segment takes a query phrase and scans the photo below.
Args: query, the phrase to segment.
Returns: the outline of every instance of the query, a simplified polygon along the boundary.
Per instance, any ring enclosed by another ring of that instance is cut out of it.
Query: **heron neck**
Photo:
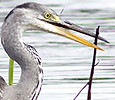
[[[19,23],[16,23],[16,21],[13,25],[11,22],[4,22],[3,26],[2,24],[1,37],[1,42],[6,52],[9,56],[11,58],[18,62],[17,58],[21,57],[19,55],[22,53],[19,51],[23,51],[22,46],[23,48],[23,45],[21,41],[22,35],[23,31],[24,32],[23,28],[20,27]]]
[[[27,46],[29,45],[24,44],[22,40],[22,35],[25,30],[26,29],[22,29],[24,28],[17,22],[12,25],[12,24],[7,22],[3,24],[2,27],[1,41],[4,48],[6,52],[9,56],[11,58],[17,62],[21,67],[22,70],[27,70],[27,69],[34,73],[37,72],[38,74],[37,70],[33,70],[37,67],[33,68],[35,66],[37,66],[38,70],[39,68],[39,63],[37,63],[38,59],[36,61],[35,59],[35,55],[34,57],[31,50],[29,51]],[[32,47],[31,45],[29,48]]]
[[[15,90],[20,90],[21,87],[21,91],[17,91],[23,95],[23,100],[26,100],[24,99],[29,100],[30,99],[31,100],[35,100],[33,99],[32,98],[37,98],[40,92],[41,88],[42,83],[41,85],[42,79],[41,81],[42,75],[41,76],[39,72],[39,76],[38,74],[34,75],[36,74],[34,73],[29,70],[24,71],[23,69],[20,80],[16,87],[15,86]],[[29,97],[24,97],[27,95]],[[36,100],[38,99],[34,99]]]
[[[41,87],[42,77],[43,72],[42,71],[39,64],[36,61],[34,56],[27,50],[26,45],[25,46],[21,39],[22,37],[22,33],[23,35],[24,29],[17,23],[13,24],[13,25],[10,23],[4,23],[2,27],[1,41],[3,46],[5,50],[11,59],[12,58],[14,60],[20,65],[21,69],[21,76],[19,82],[15,87],[13,90],[15,94],[22,94],[23,98],[28,98],[31,95],[36,95],[36,99],[38,95]],[[28,93],[28,97],[25,97],[25,95],[27,95]],[[38,90],[37,92],[36,94],[36,90]],[[24,100],[26,100],[24,99],[22,99]],[[20,91],[17,91],[18,90]],[[27,100],[29,99],[26,99]]]

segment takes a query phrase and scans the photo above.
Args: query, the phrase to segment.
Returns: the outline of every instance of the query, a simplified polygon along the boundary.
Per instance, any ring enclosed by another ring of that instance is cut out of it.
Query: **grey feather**
[[[2,26],[1,35],[1,42],[4,48],[4,49],[9,56],[11,58],[17,62],[20,66],[21,68],[21,76],[19,82],[14,86],[7,86],[5,82],[1,76],[0,79],[0,90],[1,96],[0,100],[37,100],[39,94],[41,89],[43,78],[43,72],[41,58],[40,58],[38,53],[35,48],[22,42],[21,40],[23,32],[27,30],[30,30],[35,28],[34,24],[35,24],[32,19],[42,16],[43,11],[48,8],[44,8],[41,4],[30,2],[29,3],[25,3],[21,5],[16,6],[6,17],[4,22]],[[33,14],[30,13],[34,10],[36,12]],[[41,11],[39,10],[44,9]],[[27,12],[29,13],[26,13]]]

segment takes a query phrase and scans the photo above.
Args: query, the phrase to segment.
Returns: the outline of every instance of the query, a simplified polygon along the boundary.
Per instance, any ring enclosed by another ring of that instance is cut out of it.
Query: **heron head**
[[[87,30],[72,23],[67,21],[62,21],[59,15],[58,15],[51,9],[41,4],[31,2],[27,2],[29,3],[26,3],[16,6],[8,15],[5,19],[6,21],[8,18],[10,14],[11,16],[11,13],[13,18],[12,19],[21,24],[21,27],[23,27],[24,31],[29,30],[40,30],[52,33],[66,37],[70,39],[78,42],[91,47],[104,51],[104,50],[97,46],[78,36],[77,35],[70,32],[67,30],[73,30],[84,34],[87,35],[94,37],[95,37],[95,34],[94,34]],[[99,36],[98,39],[103,40],[101,41],[109,42],[103,38]],[[16,13],[15,14],[14,16],[12,13]]]

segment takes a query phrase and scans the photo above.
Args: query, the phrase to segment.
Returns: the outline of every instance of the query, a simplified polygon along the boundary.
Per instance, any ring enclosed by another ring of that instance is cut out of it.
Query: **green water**
[[[92,61],[93,49],[85,46],[81,44],[75,42],[62,37],[47,33],[43,32],[37,32],[31,31],[33,32],[26,32],[23,37],[24,42],[31,45],[35,47],[39,53],[41,57],[43,62],[44,76],[44,80],[42,89],[41,93],[39,97],[39,100],[73,100],[73,99],[79,91],[88,81]],[[99,65],[95,67],[95,72],[92,90],[92,100],[115,100],[115,1],[113,0],[99,0],[101,1],[93,0],[39,0],[33,0],[33,1],[42,3],[53,9],[59,14],[64,7],[64,11],[61,15],[62,20],[68,20],[88,29],[94,32],[98,25],[100,25],[101,26],[100,31],[100,35],[107,39],[110,43],[111,44],[107,44],[100,41],[99,40],[98,45],[104,49],[105,49],[105,52],[99,51],[97,53],[97,57],[100,61]],[[30,0],[0,0],[0,28],[2,24],[4,19],[4,18],[13,7],[19,4]],[[8,61],[9,59],[7,55],[0,44],[0,75],[4,77],[7,82],[8,82]],[[20,69],[19,65],[15,63],[14,76],[14,81],[15,85],[18,81],[20,76]],[[77,100],[86,100],[87,96],[87,87],[80,95]],[[82,35],[79,33],[73,32],[75,33],[89,41],[93,43],[94,39],[87,36]]]

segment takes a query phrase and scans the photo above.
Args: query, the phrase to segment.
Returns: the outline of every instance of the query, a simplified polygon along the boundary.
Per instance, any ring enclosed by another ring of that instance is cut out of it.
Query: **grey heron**
[[[14,86],[8,86],[3,78],[0,75],[0,100],[37,100],[39,94],[41,89],[43,78],[43,71],[42,66],[41,59],[38,54],[35,48],[27,44],[22,41],[22,35],[25,31],[30,30],[39,30],[55,34],[63,36],[75,41],[94,48],[101,50],[104,50],[99,47],[93,44],[82,38],[81,38],[74,34],[68,31],[69,29],[75,31],[94,37],[96,35],[87,30],[68,21],[62,21],[60,17],[51,9],[41,4],[32,2],[28,2],[17,6],[9,12],[9,13],[6,17],[2,26],[1,35],[1,42],[3,46],[4,49],[10,58],[11,58],[19,64],[21,68],[21,74],[19,82]],[[105,42],[109,42],[100,36],[97,38]]]

